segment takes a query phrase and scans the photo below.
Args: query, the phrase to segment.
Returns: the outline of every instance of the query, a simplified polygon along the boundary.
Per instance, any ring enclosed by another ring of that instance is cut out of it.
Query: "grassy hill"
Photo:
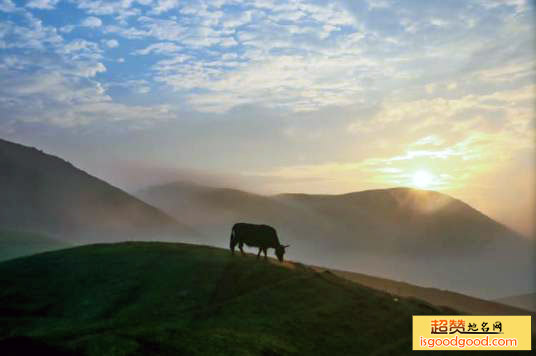
[[[477,315],[522,315],[535,314],[533,310],[520,305],[516,306],[514,304],[506,305],[502,299],[494,301],[484,300],[445,290],[423,287],[404,282],[391,280],[374,276],[353,272],[329,269],[334,275],[360,284],[374,289],[383,291],[387,293],[404,297],[411,297],[422,300],[434,305],[441,306],[445,306],[459,311],[465,313]],[[325,271],[327,268],[319,267],[311,267],[318,271]],[[536,326],[536,321],[533,317],[533,325]],[[527,295],[523,297],[529,297],[532,295]]]
[[[519,295],[502,298],[495,300],[496,302],[517,307],[522,308],[536,312],[536,293],[529,293],[527,294]]]
[[[488,299],[536,290],[535,244],[459,200],[438,192],[404,188],[373,190],[336,195],[285,194],[273,196],[264,196],[233,189],[208,187],[185,182],[179,182],[148,188],[138,193],[139,197],[158,207],[172,216],[185,218],[194,228],[207,236],[206,243],[223,247],[227,246],[231,225],[239,221],[270,224],[276,228],[282,242],[292,246],[288,251],[290,258],[312,264],[327,266],[341,270],[356,271],[417,284],[455,291]]]
[[[18,257],[20,256],[29,255],[51,250],[55,250],[68,247],[67,243],[49,238],[39,234],[5,230],[0,230],[0,261]]]
[[[21,231],[38,231],[52,237],[71,241],[87,241],[98,242],[155,237],[160,240],[179,235],[192,235],[193,231],[164,213],[119,189],[110,185],[103,181],[86,173],[60,158],[46,154],[37,149],[2,140],[0,140],[0,196],[2,197],[0,207],[0,228]]]
[[[414,299],[399,298],[347,281],[328,272],[319,273],[300,264],[258,260],[253,257],[231,256],[228,251],[215,248],[182,244],[133,242],[128,243],[92,245],[45,253],[0,263],[0,354],[8,348],[22,350],[39,350],[90,355],[126,355],[141,354],[164,355],[298,355],[410,354],[411,346],[411,314],[453,313]]]

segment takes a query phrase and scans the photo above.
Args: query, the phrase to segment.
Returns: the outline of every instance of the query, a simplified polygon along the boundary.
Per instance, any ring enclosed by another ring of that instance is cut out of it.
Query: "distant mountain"
[[[6,229],[39,232],[55,238],[71,241],[115,241],[129,239],[167,239],[182,235],[193,235],[192,230],[164,213],[115,187],[78,169],[68,162],[31,147],[0,140],[0,228]]]
[[[529,294],[518,295],[502,298],[496,299],[495,302],[496,302],[517,307],[522,308],[536,312],[536,293],[527,293]]]
[[[373,190],[337,195],[282,194],[274,196],[263,196],[234,189],[209,187],[183,182],[179,182],[144,189],[137,194],[140,198],[177,217],[185,217],[192,225],[205,230],[226,228],[230,231],[231,224],[239,220],[268,223],[277,226],[283,239],[287,236],[296,239],[327,241],[342,248],[354,247],[378,253],[410,255],[439,252],[443,254],[467,254],[498,241],[503,243],[524,241],[519,235],[459,200],[437,192],[404,188]]]
[[[208,187],[186,182],[179,182],[144,189],[136,195],[175,217],[183,217],[195,228],[209,236],[207,243],[227,247],[231,225],[239,221],[270,224],[277,228],[281,241],[292,244],[288,251],[291,258],[341,269],[350,270],[468,293],[488,299],[518,290],[526,290],[526,280],[534,281],[534,244],[518,234],[461,201],[438,192],[404,188],[373,190],[337,195],[284,194],[273,196],[264,196],[233,189]]]
[[[256,222],[266,221],[275,223],[282,219],[289,208],[287,205],[271,198],[234,189],[208,187],[186,182],[178,182],[159,186],[151,187],[141,191],[136,194],[139,198],[158,207],[172,216],[176,217],[183,214],[183,219],[193,226],[197,226],[206,232],[221,232],[221,229],[225,229],[225,235],[229,233],[233,223],[241,219]]]

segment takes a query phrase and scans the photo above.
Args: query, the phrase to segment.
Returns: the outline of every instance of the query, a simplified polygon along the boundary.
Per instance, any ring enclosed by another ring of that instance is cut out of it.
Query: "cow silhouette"
[[[262,251],[266,260],[267,257],[267,248],[275,248],[275,254],[280,262],[283,262],[283,257],[286,249],[290,245],[281,245],[278,238],[276,231],[273,227],[266,225],[260,225],[244,223],[237,223],[232,228],[230,240],[230,248],[233,256],[237,243],[242,255],[244,255],[243,246],[245,244],[250,247],[258,247],[259,249],[257,256],[258,259]]]

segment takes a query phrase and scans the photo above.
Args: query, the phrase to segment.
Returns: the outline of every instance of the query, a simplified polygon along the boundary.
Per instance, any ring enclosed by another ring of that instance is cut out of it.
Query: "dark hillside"
[[[409,354],[411,347],[411,315],[451,312],[416,300],[400,298],[343,280],[328,272],[319,273],[300,264],[258,260],[252,257],[232,257],[229,252],[220,249],[180,244],[158,243],[122,243],[107,245],[93,245],[52,252],[0,263],[0,340],[0,346],[29,338],[50,348],[87,355],[127,355],[142,354],[165,355],[292,355],[395,354]]]

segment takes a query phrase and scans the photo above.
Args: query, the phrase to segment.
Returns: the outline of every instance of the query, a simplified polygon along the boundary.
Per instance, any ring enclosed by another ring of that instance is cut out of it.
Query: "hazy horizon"
[[[267,194],[292,192],[334,194],[402,186],[435,190],[460,199],[507,226],[534,238],[535,164],[535,53],[534,2],[525,0],[489,1],[368,1],[264,0],[234,1],[123,0],[102,2],[95,0],[0,0],[0,137],[62,157],[87,172],[131,192],[150,185],[185,180]]]

